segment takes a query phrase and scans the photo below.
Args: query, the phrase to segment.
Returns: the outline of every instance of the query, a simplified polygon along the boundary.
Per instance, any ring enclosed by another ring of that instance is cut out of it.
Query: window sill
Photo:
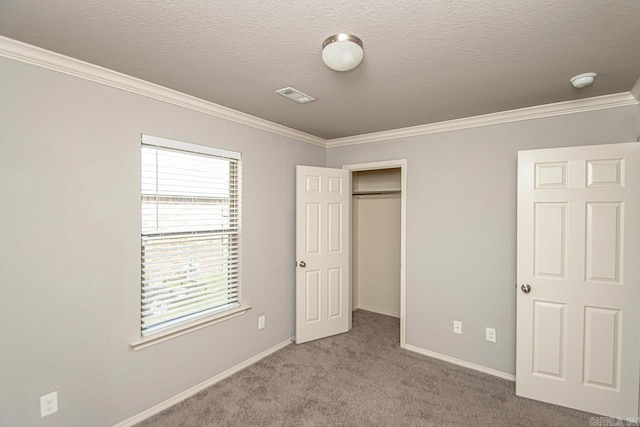
[[[203,328],[244,314],[252,307],[249,305],[245,305],[208,316],[162,331],[149,335],[129,344],[132,349],[137,351],[145,348],[168,340]]]

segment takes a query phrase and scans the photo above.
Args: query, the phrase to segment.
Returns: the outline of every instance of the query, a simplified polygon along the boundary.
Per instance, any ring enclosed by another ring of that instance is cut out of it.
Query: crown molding
[[[326,147],[325,139],[303,132],[223,106],[118,72],[15,40],[0,35],[0,56],[59,72],[109,86],[158,100],[251,127],[321,147]]]
[[[556,116],[574,113],[620,107],[640,104],[637,98],[630,92],[621,93],[581,99],[536,106],[464,118],[384,131],[327,140],[327,148],[331,148],[377,142],[444,132],[505,123]]]
[[[57,53],[2,36],[0,36],[0,56],[70,75],[144,96],[220,118],[306,143],[325,148],[330,148],[369,143],[505,123],[639,104],[640,92],[640,79],[631,91],[615,94],[561,102],[445,121],[397,129],[326,140],[322,138],[263,119],[149,82]]]

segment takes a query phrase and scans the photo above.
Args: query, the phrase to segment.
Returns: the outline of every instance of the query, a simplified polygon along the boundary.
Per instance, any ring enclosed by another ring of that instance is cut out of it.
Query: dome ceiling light
[[[592,84],[597,76],[597,74],[592,72],[588,72],[590,73],[586,73],[580,74],[575,76],[570,79],[571,84],[576,88],[581,88]]]
[[[330,68],[336,71],[348,71],[358,66],[362,61],[364,55],[363,44],[362,40],[354,35],[341,33],[330,36],[324,40],[323,45],[322,58],[325,64]]]

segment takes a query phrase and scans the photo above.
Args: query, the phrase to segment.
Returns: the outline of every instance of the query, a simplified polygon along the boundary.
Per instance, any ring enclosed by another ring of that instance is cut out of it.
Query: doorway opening
[[[350,231],[351,246],[350,269],[351,273],[350,306],[352,310],[361,309],[400,318],[400,345],[403,349],[406,344],[405,304],[406,210],[406,159],[348,165],[343,167],[351,172],[352,193],[351,202],[351,222]]]

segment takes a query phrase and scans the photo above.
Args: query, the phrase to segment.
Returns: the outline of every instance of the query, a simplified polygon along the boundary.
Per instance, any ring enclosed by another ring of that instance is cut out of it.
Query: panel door
[[[297,166],[296,215],[296,343],[301,343],[348,331],[350,319],[349,300],[350,276],[349,269],[350,183],[350,174],[348,170],[301,166]]]
[[[612,417],[637,417],[640,379],[640,143],[523,151],[518,155],[517,304],[517,395]]]

